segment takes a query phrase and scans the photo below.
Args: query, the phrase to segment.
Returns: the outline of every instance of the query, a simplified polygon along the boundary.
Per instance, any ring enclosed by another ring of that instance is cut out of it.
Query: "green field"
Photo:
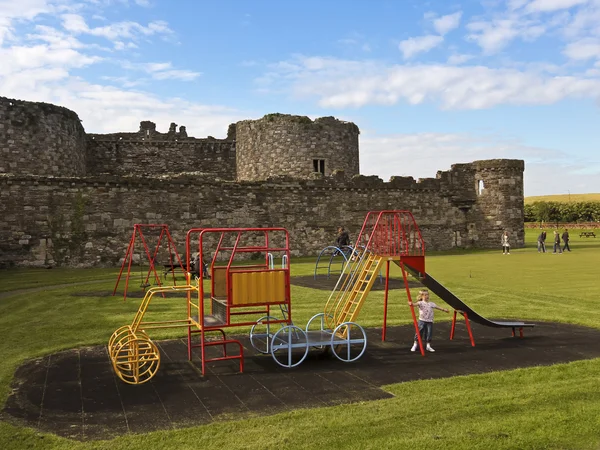
[[[540,201],[549,202],[560,202],[564,203],[571,202],[595,202],[600,201],[600,193],[591,193],[587,194],[561,194],[557,195],[537,196],[530,196],[524,198],[524,204],[530,204]]]
[[[193,428],[125,436],[113,440],[81,443],[15,426],[0,420],[0,449],[213,449],[279,448],[434,449],[600,449],[600,359],[551,366],[389,385],[384,388],[396,396],[391,399],[325,408],[296,410],[271,416],[219,422]],[[501,250],[444,252],[427,256],[427,271],[484,316],[565,322],[600,328],[600,285],[598,281],[598,262],[600,258],[600,239],[582,239],[573,233],[571,253],[560,255],[538,254],[535,248],[536,230],[526,230],[527,248],[511,250],[511,256],[502,256]],[[24,360],[68,348],[105,343],[116,328],[131,321],[140,300],[131,299],[124,303],[122,297],[80,295],[83,291],[112,292],[118,269],[9,270],[0,272],[0,400],[6,401],[14,371]],[[292,294],[295,322],[303,323],[322,308],[328,293],[292,285]],[[381,327],[383,292],[371,293],[361,313],[360,324]],[[411,319],[403,292],[393,292],[390,297],[389,324],[407,324]],[[150,306],[158,306],[148,320],[181,317],[181,303],[162,299]],[[293,275],[313,274],[314,260],[292,260]],[[180,331],[165,331],[152,337],[162,338],[180,335]],[[449,320],[449,315],[437,315],[436,320]]]

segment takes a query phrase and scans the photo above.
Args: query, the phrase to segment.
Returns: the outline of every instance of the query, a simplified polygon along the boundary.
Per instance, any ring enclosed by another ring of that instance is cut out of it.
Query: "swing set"
[[[153,274],[155,286],[162,286],[161,279],[157,272],[156,267],[157,260],[160,251],[164,246],[163,242],[166,242],[169,258],[169,264],[165,264],[165,276],[170,271],[172,275],[173,285],[176,285],[175,271],[180,269],[183,274],[187,273],[186,268],[182,262],[177,252],[175,244],[169,232],[168,225],[164,224],[134,224],[133,232],[114,288],[113,297],[116,293],[125,267],[127,264],[127,273],[125,278],[124,301],[126,300],[129,284],[136,245],[136,239],[140,241],[142,248],[139,259],[140,269],[140,288],[145,292],[147,288],[151,287],[150,279]],[[147,272],[144,277],[142,269],[142,251],[147,257],[149,264]],[[152,252],[148,244],[148,239],[152,237],[156,238],[157,233],[156,244]]]

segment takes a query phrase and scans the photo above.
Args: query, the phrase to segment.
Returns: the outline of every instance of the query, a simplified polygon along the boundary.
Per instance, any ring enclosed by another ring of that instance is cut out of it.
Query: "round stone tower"
[[[524,247],[524,199],[523,184],[524,160],[495,159],[476,161],[472,163],[475,180],[476,204],[480,219],[477,227],[479,231],[479,246],[491,248],[500,246],[501,233],[505,230],[509,232],[509,240],[512,247]]]
[[[0,173],[64,176],[85,176],[86,134],[76,113],[63,107],[48,104],[23,101],[0,97]]]
[[[332,117],[319,118],[313,121],[309,117],[278,114],[269,114],[258,120],[247,120],[236,123],[235,131],[236,139],[237,180],[261,180],[273,176],[285,175],[297,178],[310,178],[316,173],[327,176],[340,169],[348,176],[359,174],[359,129],[355,124],[338,120]]]

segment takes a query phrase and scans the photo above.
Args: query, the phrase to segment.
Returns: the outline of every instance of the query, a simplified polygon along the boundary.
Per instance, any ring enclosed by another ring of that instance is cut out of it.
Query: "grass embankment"
[[[600,391],[596,385],[600,374],[600,359],[562,365],[439,380],[426,380],[389,386],[393,399],[327,408],[294,411],[277,415],[148,434],[126,436],[107,442],[79,443],[0,422],[0,448],[114,449],[221,448],[279,448],[283,445],[296,448],[425,448],[429,449],[488,448],[598,448],[600,444]],[[426,270],[482,314],[488,317],[559,321],[600,327],[600,285],[597,281],[597,262],[600,255],[600,240],[572,238],[573,252],[561,255],[538,254],[535,248],[536,230],[527,230],[527,249],[512,249],[511,255],[503,256],[500,250],[441,254],[428,256]],[[0,287],[18,281],[16,289],[38,286],[37,276],[50,276],[53,284],[98,279],[94,285],[78,285],[7,297],[0,300],[0,399],[6,400],[14,369],[26,359],[67,348],[104,343],[116,328],[131,321],[140,300],[103,295],[112,291],[118,270],[51,270],[45,271],[0,271]],[[301,324],[321,309],[329,292],[292,286],[294,321]],[[368,326],[381,326],[383,292],[372,292],[361,314],[360,323]],[[394,324],[410,323],[410,317],[404,293],[395,291],[390,296],[389,323]],[[186,312],[179,301],[159,298],[150,308],[152,318],[179,318]],[[292,261],[293,275],[313,274],[314,262]],[[177,336],[182,332],[170,330],[154,337]],[[450,316],[438,314],[436,320],[448,320]]]
[[[541,201],[546,202],[559,202],[563,203],[574,202],[589,202],[600,201],[600,193],[591,193],[587,194],[561,194],[557,195],[535,196],[524,197],[524,204],[530,204]]]

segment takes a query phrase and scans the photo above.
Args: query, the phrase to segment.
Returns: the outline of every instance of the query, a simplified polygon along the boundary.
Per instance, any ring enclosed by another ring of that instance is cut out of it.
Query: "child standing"
[[[501,238],[501,242],[503,250],[503,254],[510,254],[510,245],[509,240],[508,231],[504,231],[504,232]]]
[[[426,350],[432,352],[436,351],[431,347],[432,333],[434,317],[434,308],[448,313],[448,310],[440,307],[433,302],[429,302],[429,292],[426,290],[420,290],[417,299],[416,305],[419,309],[419,316],[418,325],[419,333],[421,336],[421,340],[426,342]],[[411,347],[411,351],[414,352],[418,349],[418,336],[415,334],[413,346]],[[409,306],[413,306],[413,302],[409,301]]]

